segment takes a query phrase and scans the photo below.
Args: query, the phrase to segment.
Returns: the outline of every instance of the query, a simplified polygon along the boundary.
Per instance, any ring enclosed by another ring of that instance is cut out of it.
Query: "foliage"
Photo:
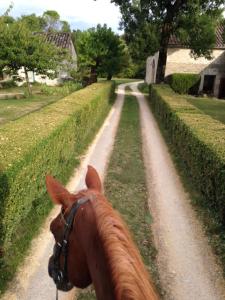
[[[194,87],[195,87],[197,91],[200,83],[200,75],[196,74],[192,74],[188,73],[186,74],[178,73],[174,73],[169,76],[168,81],[172,89],[176,92],[180,94],[187,94],[191,91],[189,90]]]
[[[67,181],[73,170],[78,164],[82,153],[95,135],[97,130],[102,123],[111,106],[110,99],[113,85],[110,83],[102,83],[90,86],[52,104],[45,107],[39,111],[35,112],[13,122],[0,127],[0,196],[1,200],[0,215],[0,249],[4,251],[4,255],[0,260],[0,292],[5,285],[5,281],[11,278],[14,274],[17,267],[27,250],[30,241],[33,235],[40,225],[40,222],[48,212],[50,207],[50,202],[47,197],[45,185],[45,176],[49,173],[56,177],[64,183]]]
[[[155,112],[163,126],[167,131],[170,137],[171,142],[185,165],[186,171],[192,180],[197,190],[203,195],[204,201],[203,205],[206,209],[214,212],[218,221],[224,224],[225,220],[225,184],[224,186],[225,178],[225,125],[205,114],[184,99],[181,95],[175,94],[167,85],[159,86],[152,85],[150,96],[152,106]]]
[[[210,57],[212,49],[215,43],[215,27],[221,19],[224,6],[224,0],[206,0],[185,0],[183,1],[179,0],[169,1],[161,0],[157,1],[147,0],[139,0],[135,1],[131,0],[110,0],[115,4],[119,5],[122,16],[121,27],[125,28],[125,38],[132,47],[133,41],[138,44],[139,39],[138,36],[146,23],[151,25],[148,30],[144,30],[145,33],[149,38],[154,46],[158,46],[159,54],[159,61],[157,73],[157,82],[164,80],[165,68],[167,56],[167,50],[170,37],[174,34],[188,47],[191,48],[193,54],[197,57],[201,56]],[[145,47],[140,49],[140,55],[146,59]]]
[[[52,44],[46,42],[42,35],[35,34],[27,27],[26,22],[22,21],[18,21],[8,25],[2,23],[0,27],[0,46],[1,50],[0,55],[0,68],[6,68],[13,73],[17,73],[19,69],[24,68],[25,75],[29,90],[29,93],[31,93],[28,76],[28,72],[31,71],[35,72],[37,74],[44,74],[50,77],[50,78],[54,76],[54,71],[58,66],[60,59],[60,54],[58,48]]]
[[[70,27],[67,21],[62,21],[60,20],[60,16],[58,12],[53,10],[48,10],[43,13],[42,19],[44,20],[45,24],[45,31],[55,31],[70,32]]]
[[[44,18],[40,16],[36,16],[33,12],[33,14],[27,15],[20,16],[22,17],[18,19],[19,21],[24,22],[25,26],[31,30],[29,31],[36,32],[40,32],[44,31],[45,27],[47,26],[46,22]]]
[[[71,94],[71,93],[76,91],[82,88],[82,85],[80,83],[74,82],[67,82],[62,85],[63,86],[57,87],[51,87],[46,85],[42,85],[41,88],[41,90],[44,94],[49,95],[60,95],[65,96]]]
[[[106,75],[110,79],[124,67],[128,64],[129,55],[125,43],[120,38],[119,36],[114,33],[111,29],[106,26],[97,25],[97,28],[92,28],[86,31],[77,31],[73,33],[73,38],[75,41],[78,54],[78,58],[79,70],[84,73],[89,73],[92,75],[96,74],[99,75]]]
[[[17,86],[16,85],[16,84],[14,80],[9,80],[7,81],[2,81],[0,84],[1,85],[0,89],[5,89],[13,87]]]

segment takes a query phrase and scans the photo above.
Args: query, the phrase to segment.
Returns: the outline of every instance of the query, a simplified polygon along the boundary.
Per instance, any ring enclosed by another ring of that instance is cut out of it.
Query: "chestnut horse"
[[[144,300],[159,299],[149,278],[148,274],[137,249],[126,226],[119,215],[103,195],[101,183],[98,173],[93,167],[88,166],[88,171],[86,177],[87,190],[83,190],[74,195],[70,193],[58,182],[52,177],[48,175],[46,179],[47,190],[54,203],[61,205],[61,213],[51,222],[50,229],[54,236],[56,243],[53,256],[49,259],[49,274],[54,280],[58,289],[67,291],[74,287],[84,288],[93,283],[98,300]]]

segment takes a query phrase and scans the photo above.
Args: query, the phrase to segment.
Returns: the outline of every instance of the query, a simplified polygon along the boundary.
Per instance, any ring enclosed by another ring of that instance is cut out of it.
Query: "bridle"
[[[67,260],[69,243],[68,242],[70,233],[71,233],[75,217],[77,212],[81,205],[85,204],[87,202],[92,199],[92,195],[88,195],[81,198],[77,200],[75,204],[72,207],[67,217],[65,218],[63,211],[61,209],[61,217],[64,223],[64,227],[63,238],[61,242],[56,242],[54,246],[53,254],[52,258],[53,260],[53,264],[51,270],[49,266],[49,273],[50,277],[52,277],[54,282],[56,285],[56,300],[58,300],[58,289],[66,291],[68,291],[72,289],[73,285],[72,283],[68,281],[67,270]],[[61,269],[60,264],[60,256],[64,257],[63,258],[63,269]]]

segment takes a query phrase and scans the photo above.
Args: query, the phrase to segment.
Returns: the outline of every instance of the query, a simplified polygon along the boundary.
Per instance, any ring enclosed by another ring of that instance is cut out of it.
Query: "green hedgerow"
[[[178,93],[181,94],[187,94],[191,92],[197,95],[200,82],[200,75],[196,74],[192,74],[188,73],[185,74],[181,73],[175,73],[168,76],[168,82],[173,90]]]

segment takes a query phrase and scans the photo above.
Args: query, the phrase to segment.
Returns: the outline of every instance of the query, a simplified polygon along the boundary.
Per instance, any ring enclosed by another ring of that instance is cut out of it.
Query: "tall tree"
[[[47,24],[44,18],[40,16],[36,16],[34,13],[29,15],[24,15],[19,18],[18,20],[19,20],[25,24],[31,31],[36,32],[42,32],[46,28]]]
[[[45,23],[45,31],[58,31],[67,32],[71,32],[70,26],[68,22],[66,21],[60,20],[60,16],[58,12],[53,10],[49,10],[44,12],[42,17],[41,18]]]
[[[17,21],[9,25],[4,23],[0,20],[0,69],[6,68],[12,73],[17,74],[19,69],[24,68],[25,76],[27,84],[29,94],[31,94],[31,90],[28,73],[29,71],[33,71],[37,74],[44,74],[50,77],[54,77],[54,72],[59,64],[60,58],[60,54],[58,49],[52,44],[46,43],[44,35],[35,34],[27,27],[25,23],[21,21]]]
[[[53,10],[48,10],[43,13],[43,16],[42,16],[46,23],[46,31],[59,31],[61,29],[60,16],[58,12]]]
[[[112,0],[110,1],[120,6],[120,10],[122,14],[122,18],[121,25],[125,30],[127,41],[132,40],[140,30],[143,25],[143,22],[151,24],[155,28],[157,28],[156,33],[159,43],[159,60],[157,74],[157,81],[159,82],[164,80],[168,46],[171,35],[175,34],[185,45],[191,48],[193,55],[197,57],[201,56],[210,57],[211,51],[215,42],[215,30],[216,24],[222,13],[224,5],[224,0],[141,0]]]
[[[128,61],[128,52],[125,43],[121,40],[119,36],[114,33],[111,29],[106,26],[97,25],[96,29],[95,27],[83,32],[79,31],[75,32],[75,40],[76,46],[78,53],[78,63],[80,70],[89,69],[90,71],[90,77],[97,80],[97,75],[101,74],[105,74],[110,81],[113,75],[119,72],[123,67],[127,65]]]

